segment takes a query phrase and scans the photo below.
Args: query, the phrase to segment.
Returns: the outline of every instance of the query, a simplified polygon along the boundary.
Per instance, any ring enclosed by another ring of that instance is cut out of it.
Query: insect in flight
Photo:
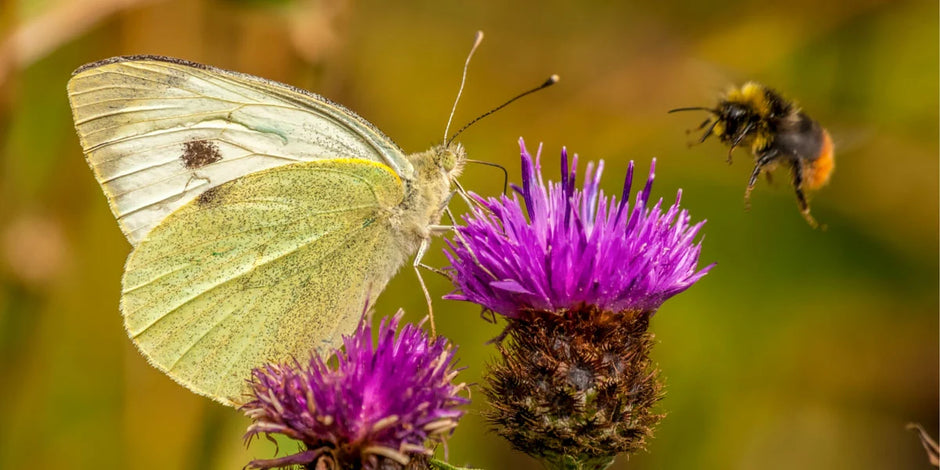
[[[749,146],[755,158],[755,165],[749,178],[744,200],[749,204],[750,195],[760,175],[773,170],[781,162],[790,169],[794,188],[801,213],[808,223],[814,227],[819,226],[811,214],[805,192],[816,190],[827,184],[834,169],[834,148],[829,133],[817,122],[808,116],[794,103],[775,91],[756,82],[749,82],[740,87],[733,88],[722,97],[714,108],[700,107],[673,108],[670,113],[682,111],[706,111],[712,115],[697,128],[706,130],[698,142],[703,142],[711,135],[717,136],[721,142],[729,146],[727,162],[731,164],[732,152],[739,146]]]
[[[375,298],[412,254],[416,271],[432,236],[448,228],[438,225],[466,159],[464,149],[451,137],[428,151],[408,155],[373,125],[346,108],[310,92],[257,77],[172,58],[149,56],[115,57],[78,68],[67,85],[77,131],[85,156],[133,250],[126,261],[120,304],[127,333],[150,363],[190,390],[229,405],[239,405],[250,370],[268,362],[331,349],[355,328],[367,300]],[[483,37],[478,33],[473,50]]]

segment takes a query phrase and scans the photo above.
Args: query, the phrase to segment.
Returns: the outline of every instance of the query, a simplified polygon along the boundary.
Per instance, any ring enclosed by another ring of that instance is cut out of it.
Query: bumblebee
[[[733,151],[740,146],[750,147],[755,159],[755,166],[750,176],[745,194],[745,201],[748,208],[751,193],[760,175],[766,172],[768,179],[772,170],[781,163],[790,168],[794,187],[800,211],[808,223],[815,228],[818,224],[810,213],[810,208],[804,192],[817,190],[828,182],[834,169],[833,143],[828,132],[814,120],[802,112],[798,106],[775,91],[756,82],[749,82],[738,88],[733,88],[722,97],[715,108],[699,107],[676,108],[668,112],[701,110],[712,114],[696,130],[706,129],[699,143],[714,135],[723,143],[729,146],[727,162],[731,164]]]

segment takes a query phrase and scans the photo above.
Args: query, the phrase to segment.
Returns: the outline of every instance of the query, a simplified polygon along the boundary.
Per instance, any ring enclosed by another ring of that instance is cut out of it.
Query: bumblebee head
[[[722,96],[714,108],[700,107],[693,107],[673,109],[668,112],[699,110],[709,112],[711,116],[698,127],[705,130],[698,142],[704,142],[710,135],[715,135],[725,144],[730,146],[732,150],[739,145],[766,146],[773,140],[774,116],[790,113],[790,105],[772,90],[755,82],[748,82],[742,86],[732,88]]]
[[[757,131],[757,125],[762,119],[758,112],[746,104],[727,101],[722,101],[714,115],[715,122],[712,131],[717,136],[726,144],[731,144],[744,133],[747,134]]]

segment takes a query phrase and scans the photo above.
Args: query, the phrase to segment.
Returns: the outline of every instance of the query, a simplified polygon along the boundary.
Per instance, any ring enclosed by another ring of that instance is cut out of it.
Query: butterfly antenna
[[[447,145],[454,141],[461,133],[472,125],[484,118],[507,106],[513,102],[525,96],[548,87],[558,82],[560,78],[557,74],[553,74],[544,82],[540,85],[515,96],[501,105],[496,107],[474,119],[460,129],[451,137],[447,141]]]
[[[504,176],[503,194],[506,194],[508,187],[508,172],[506,168],[499,164],[490,162],[482,161],[478,160],[466,159],[465,162],[468,163],[472,163],[484,165],[493,167],[498,168],[503,172]]]
[[[466,59],[462,74],[462,77],[458,93],[452,108],[446,127],[445,126],[444,139],[446,140],[455,112],[464,88],[468,69],[471,58],[482,41],[483,37],[483,31],[477,31],[472,47]]]

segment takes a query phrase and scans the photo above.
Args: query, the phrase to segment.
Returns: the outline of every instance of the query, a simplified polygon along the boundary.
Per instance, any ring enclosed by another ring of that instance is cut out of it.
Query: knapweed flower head
[[[601,311],[654,311],[667,299],[685,290],[707,273],[711,266],[697,270],[700,245],[692,242],[705,221],[690,225],[690,215],[679,207],[681,189],[674,204],[664,210],[662,200],[649,207],[655,164],[654,159],[644,189],[638,193],[632,208],[628,202],[634,167],[631,160],[620,200],[606,196],[599,187],[604,163],[588,163],[583,187],[578,189],[576,181],[577,155],[569,168],[567,150],[561,152],[561,181],[545,184],[540,167],[541,145],[534,162],[520,138],[522,150],[522,188],[514,187],[518,195],[476,200],[484,206],[473,211],[450,244],[452,251],[447,253],[452,267],[452,278],[457,290],[447,298],[477,303],[511,319],[528,310],[562,312],[590,305]],[[523,210],[518,194],[526,204]]]
[[[269,365],[254,370],[250,385],[254,397],[242,409],[253,421],[246,434],[246,439],[262,434],[281,434],[301,442],[304,448],[298,453],[280,458],[252,461],[249,466],[255,468],[301,466],[312,468],[417,468],[433,453],[433,447],[451,434],[463,414],[461,407],[470,401],[461,394],[467,386],[455,383],[454,349],[443,336],[432,338],[418,326],[406,324],[398,331],[403,312],[399,311],[394,317],[383,319],[378,329],[377,343],[373,346],[372,329],[365,320],[352,335],[344,338],[344,349],[335,351],[331,358],[325,359],[315,355],[307,363],[293,362]]]
[[[704,222],[692,224],[688,212],[679,208],[680,190],[674,204],[664,209],[662,200],[650,205],[654,160],[645,187],[637,194],[632,207],[628,202],[634,167],[630,162],[620,199],[606,196],[600,188],[603,163],[588,163],[583,186],[577,187],[577,155],[569,167],[567,152],[562,150],[560,182],[543,181],[538,151],[534,160],[521,141],[522,183],[514,197],[477,198],[479,204],[449,242],[450,275],[457,290],[449,298],[474,302],[505,317],[509,324],[497,345],[502,359],[488,370],[484,390],[492,405],[486,416],[495,429],[517,449],[542,459],[550,469],[600,470],[608,467],[618,454],[641,450],[661,417],[652,408],[662,396],[662,385],[649,355],[654,340],[648,329],[650,318],[665,300],[687,289],[712,268],[697,269],[700,245],[693,241]]]

